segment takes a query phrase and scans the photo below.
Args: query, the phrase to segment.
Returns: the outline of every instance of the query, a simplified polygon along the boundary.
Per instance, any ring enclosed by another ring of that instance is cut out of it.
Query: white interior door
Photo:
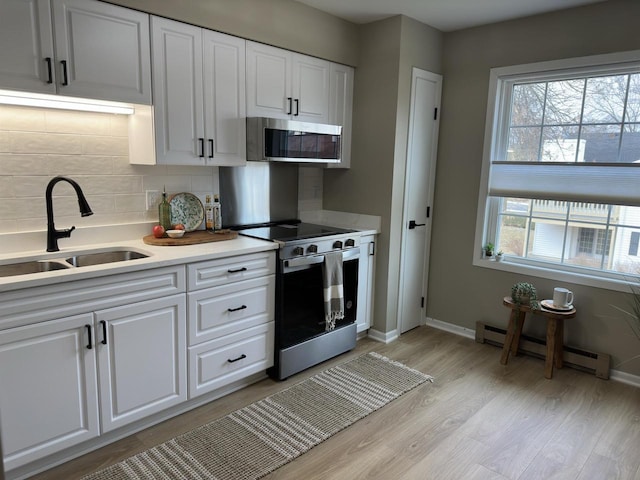
[[[417,68],[413,68],[409,125],[404,204],[398,315],[398,329],[403,333],[424,323],[426,304],[426,284],[429,261],[429,253],[431,230],[431,219],[435,173],[439,119],[438,110],[440,104],[442,76]]]

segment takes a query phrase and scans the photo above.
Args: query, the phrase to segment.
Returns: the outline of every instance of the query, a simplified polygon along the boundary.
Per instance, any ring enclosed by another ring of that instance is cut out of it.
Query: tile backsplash
[[[93,211],[93,216],[80,218],[75,192],[67,182],[57,183],[53,191],[56,228],[66,228],[70,226],[109,225],[157,220],[157,207],[146,209],[146,190],[161,190],[165,185],[168,194],[186,191],[194,193],[203,199],[207,192],[218,192],[218,167],[147,166],[130,164],[128,156],[128,117],[124,115],[68,111],[26,107],[0,106],[0,219],[3,233],[46,230],[45,189],[50,179],[57,175],[69,176],[81,186]],[[299,179],[299,207],[301,211],[318,210],[322,209],[322,169],[317,167],[301,167]]]

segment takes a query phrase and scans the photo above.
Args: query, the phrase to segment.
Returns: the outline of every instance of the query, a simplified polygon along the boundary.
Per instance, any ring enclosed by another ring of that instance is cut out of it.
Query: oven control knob
[[[310,245],[309,245],[307,249],[307,253],[317,253],[318,251],[318,246],[314,244]]]
[[[341,241],[338,240],[333,243],[333,248],[336,249],[341,249],[343,245],[342,241]]]
[[[345,246],[348,247],[354,247],[355,245],[355,240],[353,239],[347,239],[345,243]]]
[[[292,254],[296,256],[300,256],[304,254],[304,250],[303,247],[296,247],[292,250]]]

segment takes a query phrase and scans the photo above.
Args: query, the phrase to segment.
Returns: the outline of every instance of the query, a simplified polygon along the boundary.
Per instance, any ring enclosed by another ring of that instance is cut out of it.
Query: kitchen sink
[[[0,265],[0,277],[5,277],[21,275],[59,270],[70,268],[72,266],[59,261],[28,261],[26,262],[14,263],[10,264]]]
[[[113,263],[146,258],[150,255],[127,249],[124,250],[111,250],[96,252],[79,253],[75,255],[65,258],[36,259],[4,264],[0,264],[0,278],[69,269],[80,267]]]
[[[110,251],[95,253],[80,254],[65,259],[65,261],[75,267],[80,267],[125,261],[147,258],[148,255],[134,251],[124,250],[119,250],[117,251]]]

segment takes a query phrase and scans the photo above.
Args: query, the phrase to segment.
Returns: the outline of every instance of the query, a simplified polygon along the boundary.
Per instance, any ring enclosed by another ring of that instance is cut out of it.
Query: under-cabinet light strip
[[[29,96],[15,92],[0,91],[0,104],[35,107],[60,109],[82,111],[119,114],[130,115],[135,114],[135,110],[132,106],[104,103],[97,101],[85,101],[70,99],[69,97],[59,98],[53,96],[35,95]]]

